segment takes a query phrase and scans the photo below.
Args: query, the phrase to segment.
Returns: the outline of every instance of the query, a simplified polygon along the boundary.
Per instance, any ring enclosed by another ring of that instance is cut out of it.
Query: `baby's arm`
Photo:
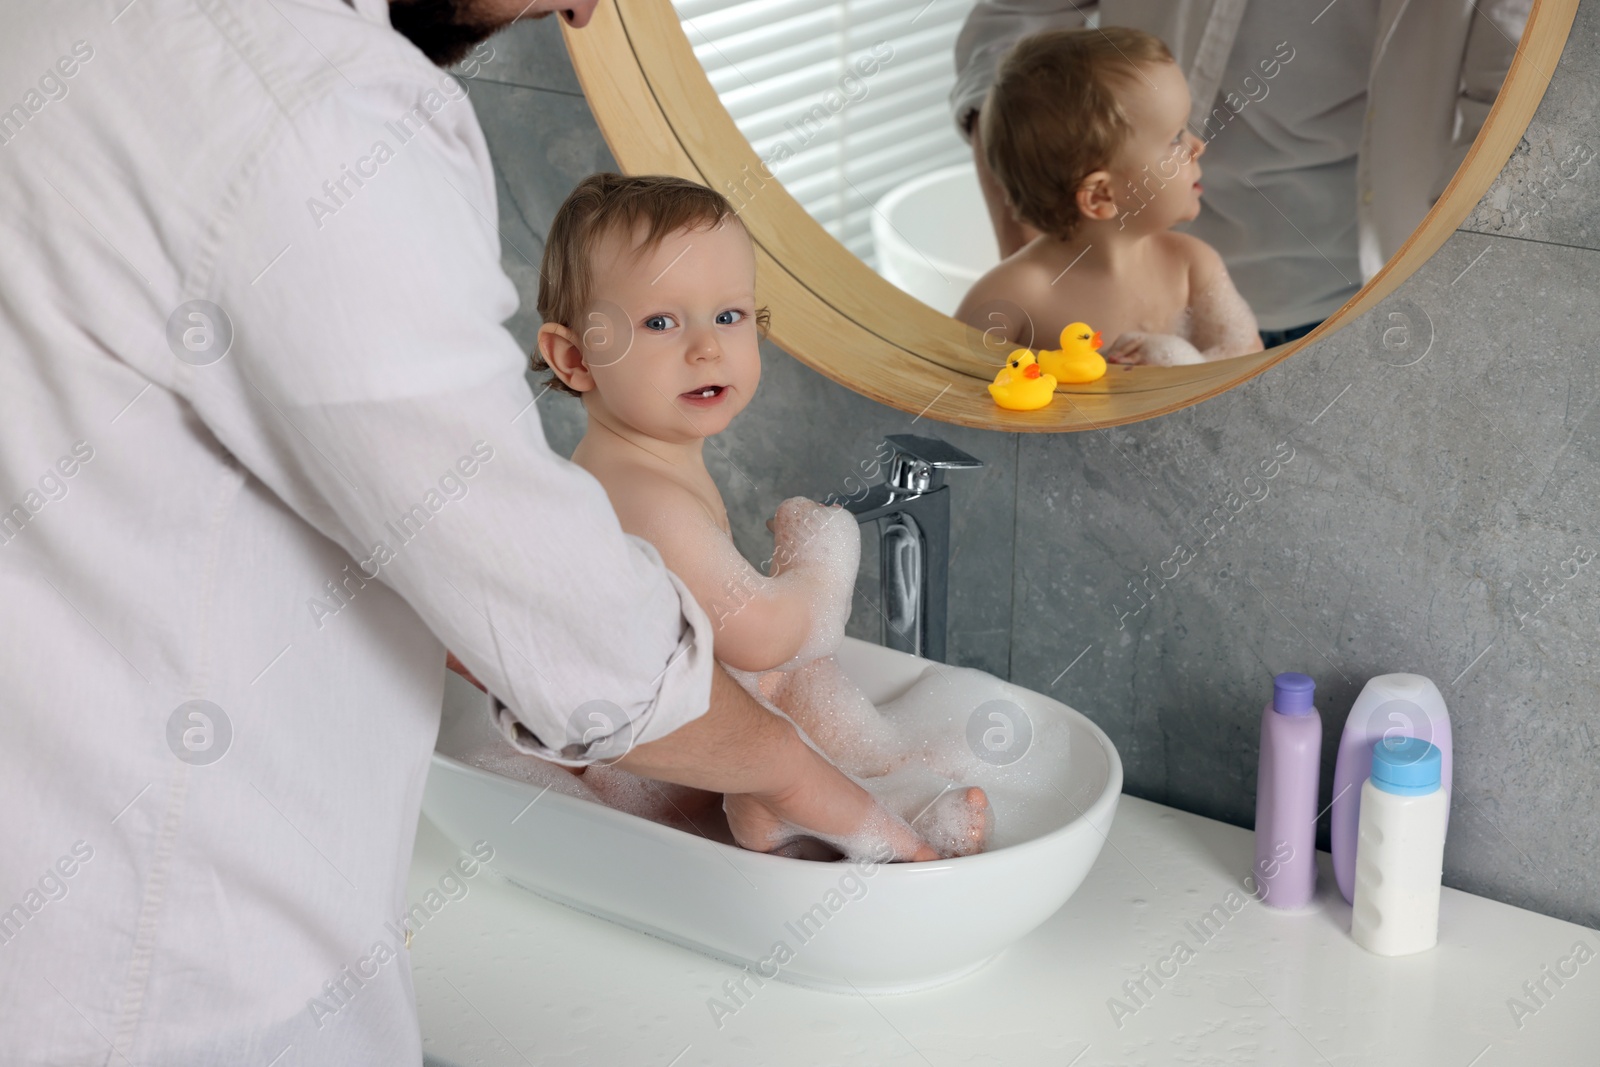
[[[781,504],[775,524],[776,542],[771,577],[754,569],[693,496],[673,485],[661,485],[627,510],[642,518],[635,530],[623,516],[623,528],[652,542],[668,568],[684,582],[713,623],[717,660],[741,671],[761,672],[785,665],[805,652],[807,656],[829,654],[842,638],[859,561],[859,532],[853,517],[841,508],[830,508],[796,497]]]
[[[1210,245],[1183,234],[1189,253],[1190,320],[1189,339],[1206,362],[1262,351],[1263,347],[1253,311],[1234,286],[1221,257]]]

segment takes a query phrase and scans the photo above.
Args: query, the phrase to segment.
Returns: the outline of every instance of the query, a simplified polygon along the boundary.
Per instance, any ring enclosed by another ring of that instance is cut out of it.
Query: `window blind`
[[[954,79],[953,45],[973,0],[703,0],[673,0],[688,39],[719,98],[758,155],[795,199],[851,252],[877,269],[871,234],[872,205],[898,185],[930,171],[969,159],[971,151],[956,131],[947,106]]]

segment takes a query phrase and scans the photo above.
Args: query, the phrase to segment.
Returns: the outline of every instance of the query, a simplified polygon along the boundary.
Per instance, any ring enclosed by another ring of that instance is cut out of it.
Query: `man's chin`
[[[480,0],[391,0],[389,14],[392,27],[409,39],[435,64],[442,67],[450,67],[465,59],[472,49],[506,25],[506,21],[497,21],[478,14],[477,9],[484,6]]]

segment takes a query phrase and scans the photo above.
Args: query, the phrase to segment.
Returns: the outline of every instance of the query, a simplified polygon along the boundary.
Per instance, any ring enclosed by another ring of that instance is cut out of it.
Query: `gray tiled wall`
[[[1587,0],[1539,114],[1497,184],[1465,225],[1399,293],[1368,317],[1225,395],[1163,418],[1105,431],[1065,435],[1008,435],[922,422],[846,391],[766,344],[762,390],[745,415],[707,447],[707,463],[725,496],[741,550],[757,561],[771,553],[764,521],[784,497],[832,492],[887,432],[934,432],[986,461],[985,470],[955,476],[950,660],[1010,678],[1080,708],[1110,733],[1124,759],[1127,792],[1248,827],[1252,824],[1258,718],[1275,672],[1300,669],[1316,677],[1325,730],[1323,800],[1327,801],[1339,729],[1366,678],[1403,669],[1434,678],[1449,703],[1457,745],[1446,884],[1589,925],[1600,926],[1600,655],[1600,570],[1591,565],[1568,582],[1556,576],[1577,548],[1600,550],[1595,504],[1600,482],[1600,157],[1600,1]],[[531,347],[541,239],[558,204],[583,174],[616,166],[582,97],[552,19],[502,33],[472,93],[499,170],[505,265],[524,296],[512,330]],[[578,402],[550,392],[537,407],[554,448],[568,455],[584,429]],[[876,638],[876,560],[866,554],[851,632]],[[1159,571],[1181,541],[1196,554],[1176,577],[1136,600],[1128,583]],[[1246,495],[1241,485],[1266,460],[1277,475]]]

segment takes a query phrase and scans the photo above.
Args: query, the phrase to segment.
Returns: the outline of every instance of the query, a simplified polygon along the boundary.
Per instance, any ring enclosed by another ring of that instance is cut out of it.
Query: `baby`
[[[758,327],[764,331],[769,313],[754,307],[755,256],[752,242],[726,198],[703,186],[670,176],[631,176],[603,173],[583,180],[556,213],[544,254],[538,309],[543,319],[533,367],[552,372],[550,387],[582,398],[588,429],[571,457],[602,483],[625,531],[650,541],[714,622],[716,658],[760,701],[794,719],[802,734],[850,775],[876,777],[912,757],[831,657],[842,641],[861,549],[857,524],[848,512],[800,498],[787,499],[769,524],[776,538],[771,574],[762,576],[735,548],[725,506],[702,458],[705,439],[721,432],[752,399],[760,378]],[[981,850],[991,822],[986,794],[976,788],[949,789],[920,810],[900,813],[931,846],[947,857]],[[670,798],[683,815],[706,799],[679,791]]]
[[[1020,40],[1004,58],[977,119],[984,155],[1016,217],[1041,233],[978,280],[957,309],[955,317],[993,336],[1003,328],[1008,341],[1037,349],[1055,349],[1064,326],[1085,320],[1113,342],[1102,354],[1111,362],[1169,366],[1232,357],[1263,349],[1253,312],[1237,292],[1218,253],[1197,238],[1171,230],[1175,224],[1195,218],[1200,208],[1200,166],[1205,144],[1185,129],[1192,105],[1185,78],[1165,44],[1145,32],[1120,26],[1097,29],[1045,31]]]

